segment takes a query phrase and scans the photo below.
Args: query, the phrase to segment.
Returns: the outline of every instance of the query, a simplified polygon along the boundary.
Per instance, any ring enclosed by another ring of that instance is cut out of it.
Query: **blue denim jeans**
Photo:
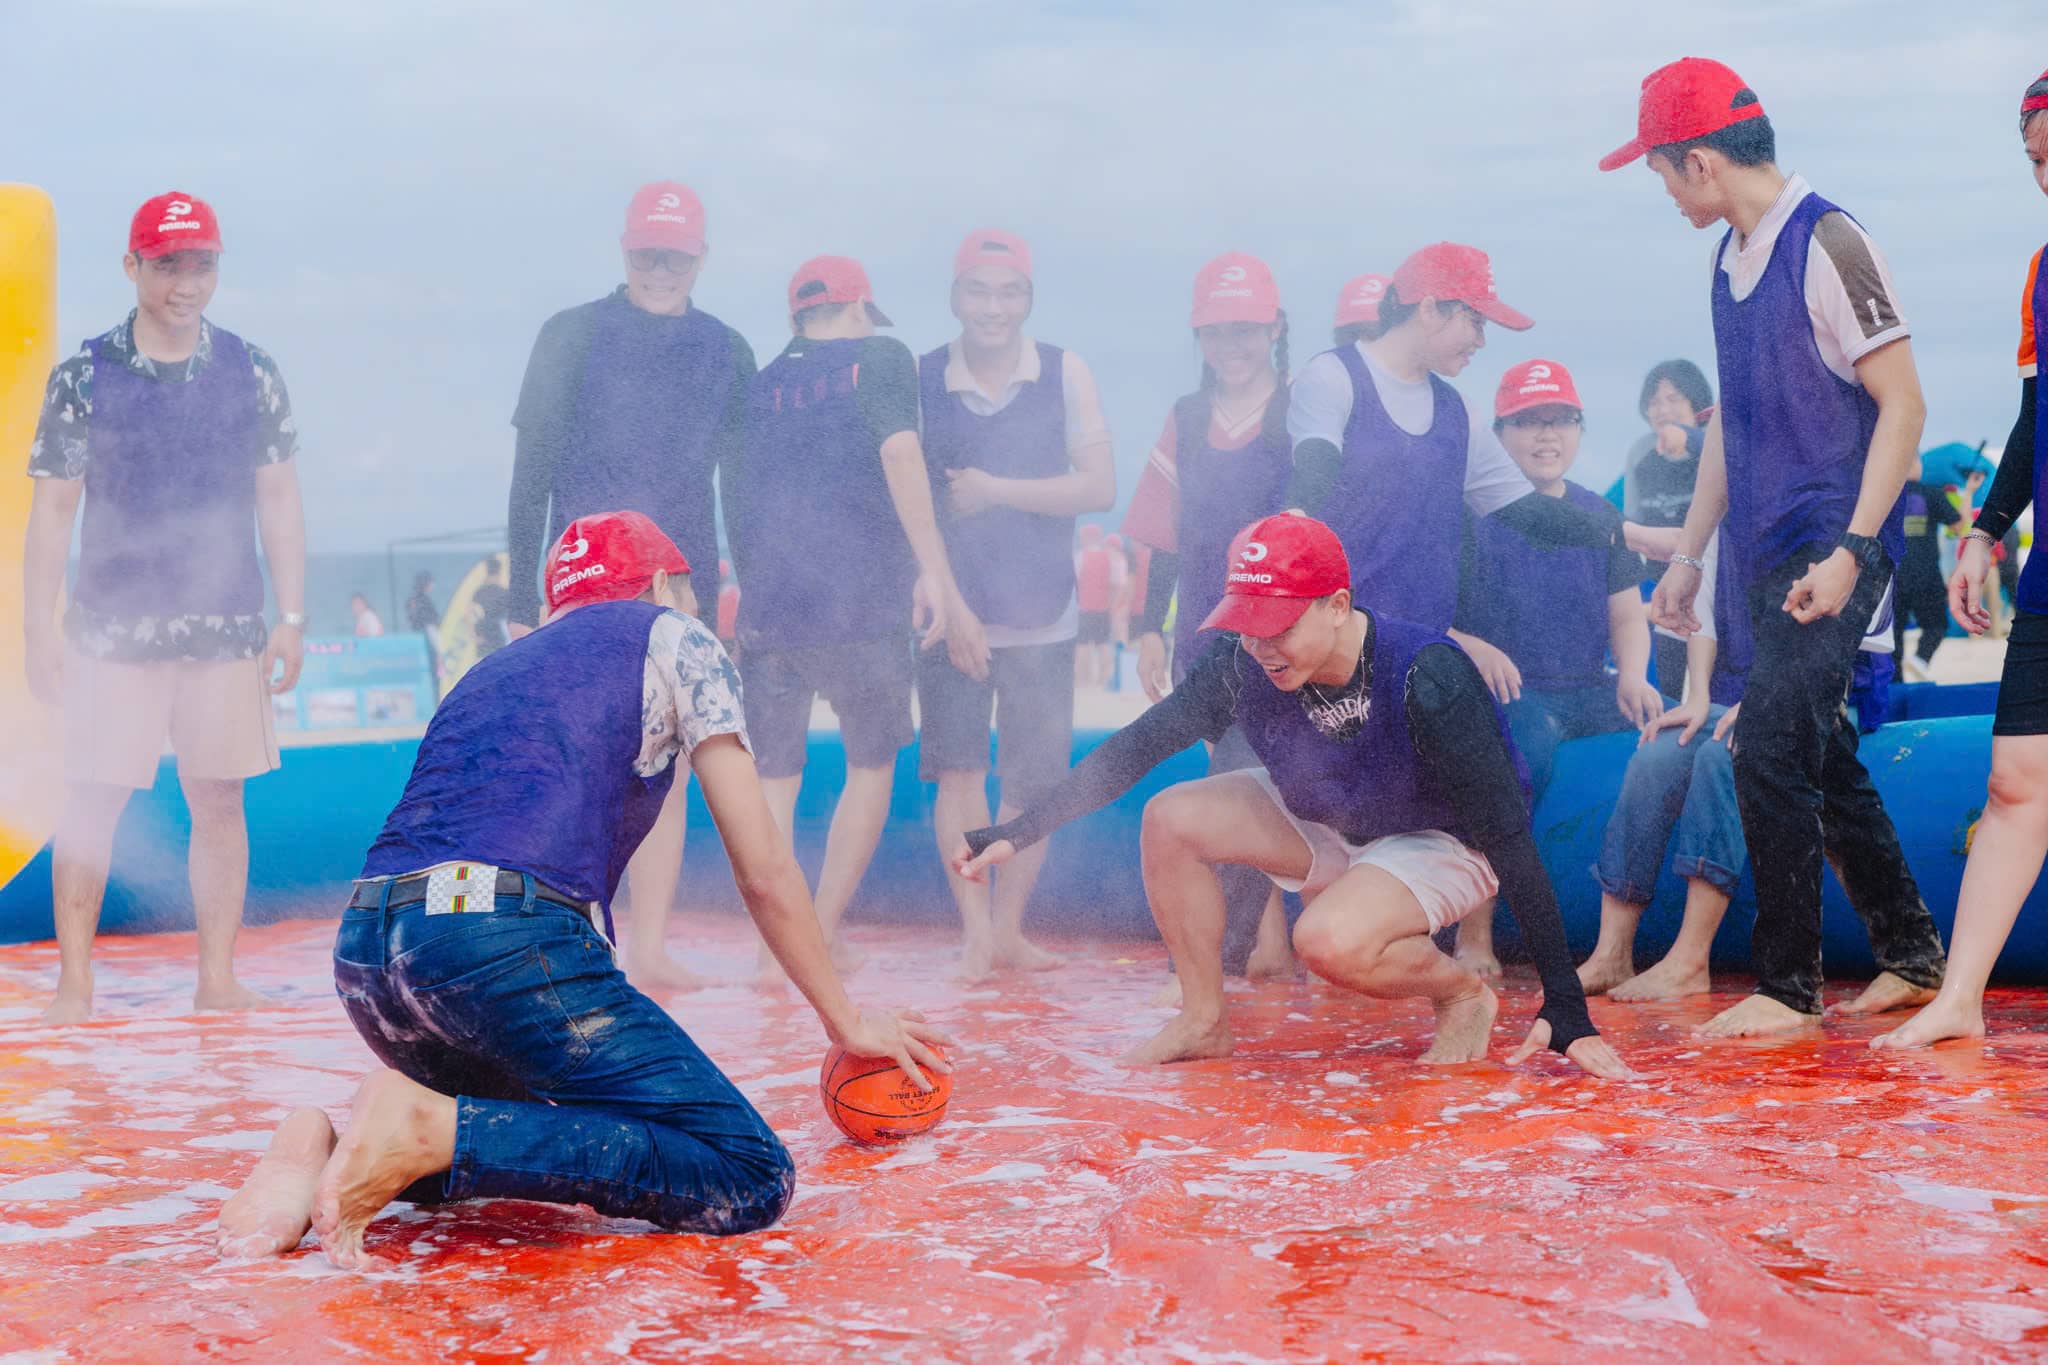
[[[424,907],[347,909],[334,948],[335,987],[352,1022],[378,1059],[424,1086],[457,1099],[454,1159],[449,1171],[416,1183],[400,1197],[421,1202],[499,1197],[591,1206],[605,1215],[643,1219],[670,1230],[719,1235],[756,1231],[777,1221],[795,1190],[793,1160],[759,1114],[666,1012],[627,983],[602,935],[575,909],[534,899],[530,877],[525,896],[499,895],[492,913],[426,915]]]
[[[1651,901],[1667,843],[1673,846],[1673,870],[1683,878],[1703,878],[1721,891],[1733,894],[1744,867],[1746,848],[1736,798],[1732,757],[1725,743],[1712,739],[1712,729],[1728,708],[1713,706],[1703,727],[1681,748],[1676,729],[1663,731],[1632,755],[1606,829],[1596,877],[1604,892],[1631,904],[1646,905]]]
[[[1613,679],[1592,686],[1546,690],[1525,688],[1519,698],[1504,708],[1509,730],[1531,773],[1531,809],[1541,798],[1551,779],[1558,745],[1570,740],[1635,728],[1619,708]]]

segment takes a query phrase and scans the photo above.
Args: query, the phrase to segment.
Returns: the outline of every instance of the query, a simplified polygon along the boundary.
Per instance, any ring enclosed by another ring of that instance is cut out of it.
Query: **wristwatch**
[[[1839,547],[1848,550],[1861,570],[1875,570],[1885,562],[1885,552],[1880,539],[1844,532],[1838,543]]]
[[[307,621],[306,613],[289,611],[280,613],[278,620],[279,625],[291,627],[303,631]]]

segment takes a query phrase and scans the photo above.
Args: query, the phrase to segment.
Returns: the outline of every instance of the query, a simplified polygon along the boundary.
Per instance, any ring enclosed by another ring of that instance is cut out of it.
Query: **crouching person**
[[[775,1223],[794,1191],[792,1158],[758,1113],[668,1014],[628,982],[613,960],[609,903],[685,760],[699,780],[750,915],[835,1042],[858,1055],[892,1057],[923,1085],[915,1064],[948,1070],[927,1044],[945,1040],[913,1015],[856,1009],[832,968],[801,872],[766,803],[745,735],[736,672],[714,637],[697,619],[684,556],[646,517],[625,511],[580,518],[565,530],[546,566],[550,621],[467,672],[434,714],[403,796],[371,849],[336,938],[336,988],[355,1027],[385,1066],[363,1080],[339,1140],[320,1109],[297,1109],[219,1219],[221,1253],[251,1257],[290,1250],[312,1225],[337,1266],[372,1269],[364,1228],[395,1197],[421,1202],[504,1197],[579,1205],[678,1231],[736,1235]]]

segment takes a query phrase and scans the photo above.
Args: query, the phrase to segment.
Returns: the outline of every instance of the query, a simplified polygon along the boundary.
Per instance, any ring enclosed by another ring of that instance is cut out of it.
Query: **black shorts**
[[[2012,622],[2000,683],[1992,734],[2006,736],[2027,736],[2048,734],[2048,615],[2019,611]]]
[[[911,708],[913,678],[910,641],[908,637],[790,649],[753,648],[746,652],[741,670],[746,725],[761,776],[769,779],[797,776],[803,771],[813,699],[821,695],[836,713],[849,768],[887,767],[914,736]]]
[[[943,645],[921,651],[917,662],[920,715],[920,778],[934,783],[943,771],[987,772],[989,765],[991,723],[995,722],[1002,803],[1017,808],[1027,807],[1049,792],[1068,772],[1073,744],[1074,674],[1075,643],[1067,640],[1055,644],[993,647],[988,680],[979,683],[954,669]]]
[[[1110,642],[1111,614],[1106,611],[1084,611],[1079,612],[1077,643],[1083,645],[1102,644]]]

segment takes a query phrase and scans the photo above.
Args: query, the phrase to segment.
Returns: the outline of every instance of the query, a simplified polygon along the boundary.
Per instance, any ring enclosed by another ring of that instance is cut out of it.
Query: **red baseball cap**
[[[1387,276],[1369,273],[1356,277],[1345,284],[1340,293],[1334,324],[1339,327],[1378,321],[1380,303],[1390,282]]]
[[[875,326],[893,326],[891,320],[873,303],[873,290],[864,268],[853,258],[841,256],[817,256],[803,263],[791,277],[788,293],[789,310],[792,316],[802,309],[825,304],[864,303]]]
[[[1000,266],[1016,270],[1029,280],[1032,274],[1031,252],[1027,244],[1014,234],[993,228],[976,230],[965,237],[956,252],[953,275],[956,280],[972,268],[982,265]]]
[[[1564,406],[1584,411],[1571,374],[1562,364],[1554,361],[1535,359],[1513,366],[1503,374],[1496,392],[1495,418],[1505,418],[1529,409],[1547,406]]]
[[[1658,69],[1642,80],[1639,102],[1637,136],[1599,161],[1601,171],[1611,171],[1629,164],[1656,147],[1705,136],[1743,121],[1764,116],[1763,106],[1741,77],[1724,64],[1706,58],[1686,57]]]
[[[2048,108],[2048,70],[2044,70],[2023,94],[2021,109],[2023,115]]]
[[[1262,518],[1243,529],[1230,544],[1225,596],[1203,622],[1201,629],[1222,629],[1261,639],[1280,635],[1290,628],[1313,601],[1352,586],[1348,559],[1336,534],[1325,523],[1300,514],[1282,513]]]
[[[170,191],[150,198],[139,207],[131,221],[128,251],[138,257],[147,259],[179,251],[221,251],[222,242],[218,219],[212,206],[197,197],[181,191]]]
[[[544,574],[550,610],[576,603],[632,599],[647,590],[656,571],[678,574],[690,572],[687,560],[666,534],[644,515],[630,510],[587,515],[571,522],[548,555]]]
[[[706,218],[702,204],[695,192],[679,182],[657,181],[642,186],[635,192],[628,206],[621,242],[625,249],[657,248],[681,251],[693,255],[702,255],[706,248]]]
[[[1406,259],[1396,271],[1388,285],[1405,304],[1417,304],[1426,298],[1466,303],[1485,318],[1511,330],[1526,330],[1533,326],[1532,319],[1502,302],[1494,291],[1490,261],[1485,252],[1473,247],[1443,241],[1418,250]]]
[[[1210,324],[1237,322],[1272,324],[1281,311],[1278,290],[1269,268],[1257,258],[1242,252],[1228,252],[1203,265],[1195,278],[1191,326],[1198,328]]]

